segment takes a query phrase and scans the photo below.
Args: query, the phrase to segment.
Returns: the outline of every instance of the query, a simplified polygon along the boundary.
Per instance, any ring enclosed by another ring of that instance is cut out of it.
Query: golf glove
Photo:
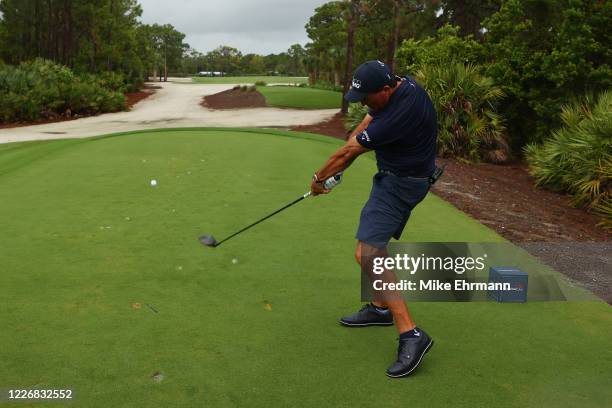
[[[329,178],[324,182],[324,186],[326,190],[331,190],[339,184],[341,183],[341,180],[343,172],[340,172],[335,175]]]

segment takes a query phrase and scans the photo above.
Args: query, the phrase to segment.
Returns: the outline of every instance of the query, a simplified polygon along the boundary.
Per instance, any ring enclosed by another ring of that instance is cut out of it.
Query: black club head
[[[218,244],[217,240],[211,235],[204,235],[199,238],[200,243],[206,246],[215,248]]]

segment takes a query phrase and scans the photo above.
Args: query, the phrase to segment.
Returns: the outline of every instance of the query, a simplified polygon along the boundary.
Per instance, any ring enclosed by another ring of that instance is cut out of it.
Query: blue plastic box
[[[509,283],[511,288],[508,290],[492,290],[488,291],[488,296],[492,299],[498,302],[527,302],[528,278],[528,274],[514,267],[500,266],[496,266],[494,267],[490,267],[489,276],[489,283]]]

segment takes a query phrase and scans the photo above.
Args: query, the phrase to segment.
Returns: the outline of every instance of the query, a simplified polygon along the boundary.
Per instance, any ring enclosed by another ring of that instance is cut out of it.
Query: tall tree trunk
[[[34,32],[35,50],[35,54],[38,58],[42,56],[42,49],[41,32],[40,25],[41,27],[40,4],[40,0],[36,0],[34,6]]]
[[[466,0],[455,0],[453,3],[453,12],[451,21],[454,25],[458,25],[460,28],[460,34],[463,36],[471,34],[478,34],[480,23],[479,19],[477,16],[476,11],[471,8],[469,2]]]
[[[164,55],[164,82],[167,82],[168,75],[167,60],[167,42],[166,44],[167,38],[165,41],[164,48],[165,46]]]
[[[72,0],[70,2],[70,7],[68,11],[68,30],[67,34],[68,42],[68,62],[69,66],[74,67],[74,47],[75,49],[73,34],[73,24],[74,26]]]
[[[319,52],[315,61],[315,76],[314,81],[315,83],[319,81],[321,77],[321,61],[323,57],[323,53],[321,52]]]
[[[346,61],[343,82],[343,87],[341,107],[341,113],[345,114],[348,113],[348,101],[346,101],[344,97],[349,89],[352,76],[353,64],[354,36],[356,25],[357,12],[358,4],[358,0],[351,0],[349,4],[349,8],[347,16],[347,38]]]
[[[47,39],[46,48],[46,58],[53,60],[53,34],[52,36],[53,30],[53,8],[51,0],[47,0],[47,9],[48,15],[46,35]]]
[[[110,16],[112,23],[107,23],[108,30],[107,31],[107,37],[105,40],[110,44],[114,44],[114,40],[113,25],[116,20],[115,11],[116,9],[115,4],[116,0],[110,0],[109,7],[110,12]],[[107,52],[107,69],[112,70],[114,65],[111,57],[112,53]]]
[[[68,65],[68,36],[69,14],[69,7],[68,0],[64,0],[63,5],[63,10],[62,17],[63,15],[62,34],[62,64]]]
[[[395,55],[398,43],[399,38],[400,24],[400,0],[393,0],[393,29],[388,42],[387,51],[387,64],[393,73],[395,70]]]
[[[60,34],[62,22],[61,24],[61,14],[57,7],[54,11],[54,25],[53,29],[54,33],[54,61],[57,62],[60,60],[60,40],[61,36]]]

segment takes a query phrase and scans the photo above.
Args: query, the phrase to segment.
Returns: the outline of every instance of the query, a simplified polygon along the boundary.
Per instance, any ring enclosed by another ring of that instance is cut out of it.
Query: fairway
[[[303,109],[332,109],[341,107],[342,93],[335,91],[316,89],[305,87],[277,86],[258,86],[257,90],[264,95],[266,102],[269,106],[290,108]]]
[[[193,82],[208,84],[253,84],[259,81],[263,81],[269,84],[275,83],[286,84],[300,84],[308,82],[308,77],[273,76],[235,76],[213,77],[201,77],[192,77]]]
[[[361,275],[353,257],[357,222],[376,167],[372,156],[360,157],[346,173],[342,184],[328,196],[310,198],[215,249],[202,247],[196,239],[204,232],[221,238],[307,192],[312,174],[342,142],[322,136],[270,130],[188,129],[140,132],[109,137],[0,145],[0,218],[2,222],[0,269],[0,387],[74,388],[76,407],[215,407],[248,406],[275,407],[377,406],[384,407],[606,407],[612,399],[610,387],[612,315],[606,302],[559,302],[516,304],[478,303],[414,303],[409,306],[416,320],[437,342],[415,375],[401,380],[389,380],[383,373],[396,356],[396,328],[348,329],[337,324],[338,317],[359,308]],[[496,242],[503,238],[432,194],[416,210],[404,233],[403,240],[437,242],[449,241]],[[29,407],[28,402],[3,406]]]

